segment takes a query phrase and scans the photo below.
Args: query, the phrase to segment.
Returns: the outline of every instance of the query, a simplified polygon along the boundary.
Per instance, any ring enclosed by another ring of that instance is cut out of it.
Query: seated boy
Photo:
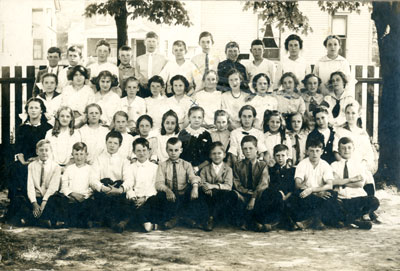
[[[28,165],[27,195],[30,203],[29,205],[26,201],[23,207],[23,212],[30,210],[31,212],[25,214],[29,222],[38,222],[50,228],[55,221],[55,204],[52,195],[58,191],[60,183],[61,173],[61,169],[59,165],[50,159],[51,150],[50,141],[42,139],[36,145],[36,152],[38,156],[38,160],[35,160]],[[23,220],[20,221],[24,224]]]
[[[90,187],[90,180],[92,169],[86,162],[87,156],[87,147],[85,143],[81,142],[76,142],[72,148],[72,153],[74,164],[67,167],[61,178],[61,192],[63,196],[60,197],[61,214],[62,220],[70,226],[86,226],[86,224],[90,219],[88,216],[91,212],[90,208],[91,202],[90,198],[93,192]]]
[[[159,164],[157,172],[156,185],[157,195],[152,200],[156,210],[157,220],[160,225],[161,222],[165,229],[169,229],[175,227],[179,218],[183,218],[189,226],[195,226],[195,221],[196,217],[191,211],[195,209],[189,207],[193,206],[190,202],[198,200],[198,186],[200,182],[200,177],[196,176],[192,166],[190,163],[179,158],[182,151],[182,143],[177,137],[173,137],[167,140],[166,148],[169,159]]]
[[[261,211],[261,213],[255,215],[258,216],[265,217],[261,224],[256,225],[256,230],[269,231],[275,228],[279,222],[290,229],[293,229],[293,224],[288,216],[285,208],[285,204],[287,200],[292,194],[294,192],[295,186],[294,180],[295,168],[291,167],[287,164],[289,148],[283,144],[279,144],[274,147],[273,152],[275,161],[275,165],[269,169],[270,181],[269,186],[262,194],[260,199],[261,207],[256,211]]]
[[[61,93],[66,86],[67,86],[69,82],[68,77],[68,72],[74,67],[80,64],[82,57],[82,52],[80,48],[74,45],[70,46],[67,50],[67,57],[68,63],[69,65],[63,69],[58,73],[58,91]]]
[[[308,157],[300,162],[297,166],[295,173],[295,184],[297,189],[289,199],[288,205],[290,209],[291,216],[301,230],[311,226],[315,229],[325,229],[323,222],[333,224],[338,221],[336,197],[332,190],[333,173],[332,169],[328,163],[321,159],[324,145],[321,139],[315,138],[308,138],[306,144],[306,149]]]
[[[361,217],[371,213],[378,209],[379,205],[379,200],[373,196],[368,196],[363,187],[365,182],[368,177],[367,170],[363,164],[352,157],[354,150],[354,143],[349,137],[343,137],[338,141],[339,153],[342,159],[331,164],[334,171],[334,176],[333,185],[338,191],[338,198],[341,200],[344,213],[344,217],[342,219],[345,224],[354,224],[363,229],[371,229],[372,225],[371,221],[365,221],[361,220]]]
[[[207,205],[208,212],[208,218],[204,228],[207,232],[213,230],[214,224],[214,219],[221,210],[225,210],[230,207],[227,203],[229,193],[232,188],[233,176],[232,169],[225,163],[223,161],[225,157],[225,147],[221,142],[217,141],[210,146],[210,158],[212,162],[203,168],[200,173],[201,181],[201,190],[200,195]]]
[[[149,152],[150,146],[148,141],[144,138],[137,138],[133,143],[133,151],[137,159],[131,166],[130,173],[133,177],[133,187],[126,194],[128,200],[132,201],[134,204],[133,211],[133,215],[136,221],[143,226],[146,232],[150,232],[152,230],[157,228],[157,225],[152,224],[153,220],[151,216],[151,208],[148,199],[156,194],[157,192],[155,188],[157,169],[157,165],[149,161],[150,151]],[[121,231],[123,230],[127,223],[127,222],[120,224]]]
[[[95,220],[104,221],[117,231],[117,222],[121,221],[125,218],[126,214],[129,209],[127,205],[126,197],[125,193],[131,189],[133,182],[132,177],[129,171],[130,165],[127,159],[118,154],[118,151],[121,145],[123,139],[121,133],[115,131],[111,131],[106,136],[106,150],[101,153],[95,161],[93,165],[90,186],[94,191],[94,206],[96,206]]]
[[[233,165],[233,188],[230,199],[232,203],[235,222],[242,230],[246,230],[255,223],[260,223],[259,219],[255,220],[254,212],[260,214],[260,211],[253,209],[261,207],[258,201],[263,191],[268,187],[269,180],[268,165],[263,161],[258,161],[257,156],[257,138],[247,134],[241,141],[241,148],[245,158]]]
[[[124,45],[119,48],[118,57],[120,61],[120,65],[118,66],[119,74],[120,85],[123,89],[123,87],[127,78],[136,76],[135,75],[135,71],[134,66],[133,68],[131,64],[132,54],[132,50],[130,46]]]

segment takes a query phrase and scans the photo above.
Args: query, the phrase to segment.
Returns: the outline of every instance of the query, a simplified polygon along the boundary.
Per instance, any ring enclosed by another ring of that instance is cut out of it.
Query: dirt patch
[[[117,235],[107,228],[89,229],[70,229],[50,230],[32,227],[20,228],[11,228],[1,224],[0,239],[1,270],[165,270],[337,270],[400,270],[400,194],[393,190],[386,189],[376,192],[382,204],[378,212],[384,224],[376,225],[369,231],[349,229],[330,229],[322,231],[307,230],[300,232],[279,231],[268,233],[245,232],[232,228],[218,227],[212,232],[179,228],[164,232],[156,231],[148,234],[129,231]],[[0,200],[4,205],[5,195],[1,193]]]

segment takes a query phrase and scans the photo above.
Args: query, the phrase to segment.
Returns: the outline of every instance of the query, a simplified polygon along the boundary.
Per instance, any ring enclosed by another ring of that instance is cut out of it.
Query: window
[[[340,38],[341,42],[341,49],[339,53],[341,56],[346,57],[346,52],[347,32],[347,16],[345,15],[336,15],[332,17],[332,35],[336,35]]]
[[[273,32],[272,26],[268,23],[265,27],[265,30],[263,38],[262,38],[265,48],[263,57],[272,60],[280,60],[280,49],[278,45],[279,43],[280,45],[280,33],[278,34]]]
[[[42,60],[43,58],[43,39],[34,39],[33,42],[33,59],[36,60]]]

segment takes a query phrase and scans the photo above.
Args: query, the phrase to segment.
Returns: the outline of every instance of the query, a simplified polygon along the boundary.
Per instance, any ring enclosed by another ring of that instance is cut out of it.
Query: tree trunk
[[[115,20],[117,28],[117,49],[124,45],[128,45],[128,36],[127,32],[128,28],[127,21],[127,12],[125,2],[121,1],[124,4],[120,7],[120,11],[118,15],[115,15]],[[121,64],[120,63],[120,60],[118,59],[117,65]]]
[[[373,2],[373,8],[372,19],[374,20],[377,29],[383,87],[379,110],[379,142],[380,148],[379,169],[375,177],[378,183],[396,184],[400,189],[400,101],[399,97],[400,89],[400,54],[399,50],[400,46],[400,33],[399,29],[400,25],[400,7],[399,3],[391,2]],[[391,30],[386,30],[388,25]]]

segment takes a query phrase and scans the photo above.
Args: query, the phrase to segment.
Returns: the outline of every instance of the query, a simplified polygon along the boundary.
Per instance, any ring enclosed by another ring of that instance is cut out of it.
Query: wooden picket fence
[[[11,67],[2,67],[0,79],[1,103],[1,136],[0,140],[2,146],[14,143],[15,130],[21,122],[18,114],[23,113],[23,108],[28,98],[32,97],[32,93],[35,79],[35,66],[27,66],[24,70],[22,66],[17,66],[12,69]],[[356,79],[354,90],[355,90],[354,96],[358,102],[362,105],[362,122],[372,139],[375,144],[378,138],[378,126],[379,112],[378,107],[382,91],[382,81],[379,67],[371,66],[364,66],[356,65],[351,67],[352,77]]]

